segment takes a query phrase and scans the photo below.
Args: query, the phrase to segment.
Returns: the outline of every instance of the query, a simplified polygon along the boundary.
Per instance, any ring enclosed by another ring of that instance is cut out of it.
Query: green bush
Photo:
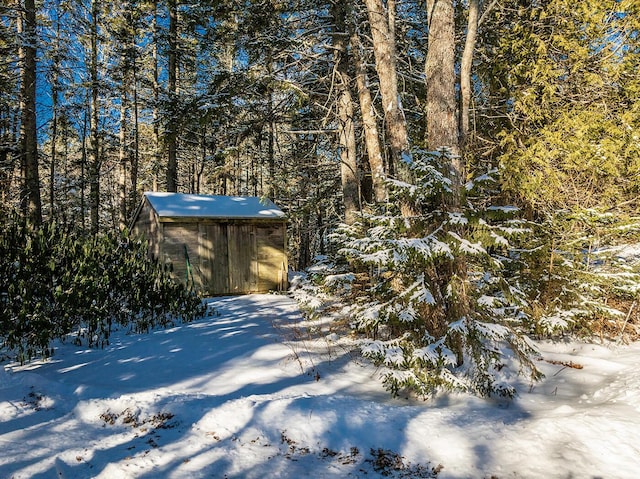
[[[205,310],[200,299],[192,290],[172,280],[167,267],[148,257],[146,243],[123,234],[109,234],[93,237],[84,237],[65,225],[52,222],[35,229],[16,213],[4,217],[0,229],[0,348],[12,351],[21,363],[39,355],[46,357],[52,354],[51,341],[57,338],[65,340],[71,333],[78,344],[84,341],[90,346],[105,346],[115,325],[129,328],[135,332],[143,332],[157,326],[169,326],[179,319],[190,321],[204,314]]]
[[[640,259],[638,255],[638,235],[640,231],[640,218],[621,211],[604,211],[593,209],[576,208],[572,210],[558,210],[532,224],[533,233],[528,244],[523,243],[518,251],[521,262],[525,267],[518,273],[518,278],[526,291],[529,307],[530,332],[538,336],[554,336],[569,333],[590,336],[596,333],[603,337],[616,337],[621,333],[634,305],[640,298]]]

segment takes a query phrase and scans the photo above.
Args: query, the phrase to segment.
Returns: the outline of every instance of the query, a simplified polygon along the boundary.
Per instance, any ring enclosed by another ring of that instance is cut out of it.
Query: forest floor
[[[304,320],[294,300],[283,295],[254,295],[209,299],[215,314],[205,319],[142,335],[116,331],[105,349],[91,349],[58,342],[52,359],[24,365],[0,363],[0,477],[5,478],[372,478],[635,478],[640,468],[640,344],[557,342],[537,342],[544,359],[538,363],[546,378],[534,385],[523,381],[515,400],[487,400],[450,393],[431,400],[391,399],[381,386],[376,368],[360,357],[354,340],[334,333],[331,320]]]

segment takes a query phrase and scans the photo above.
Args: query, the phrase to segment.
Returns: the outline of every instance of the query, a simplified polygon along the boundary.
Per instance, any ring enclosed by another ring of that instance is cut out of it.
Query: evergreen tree
[[[475,158],[493,158],[493,164],[500,167],[503,180],[503,195],[524,208],[527,218],[537,223],[533,245],[524,248],[529,251],[526,281],[530,284],[532,312],[544,325],[543,330],[595,325],[616,314],[623,316],[634,299],[603,287],[593,262],[584,260],[630,239],[625,232],[635,229],[638,185],[637,134],[638,130],[637,77],[628,68],[638,64],[638,2],[581,2],[579,6],[563,0],[540,3],[519,2],[516,6],[527,21],[506,16],[498,8],[489,18],[480,49],[498,60],[478,66],[482,88],[480,114],[483,119],[486,150],[476,152]],[[616,313],[605,305],[614,302],[622,308]],[[614,264],[606,260],[608,274],[613,274]]]
[[[517,218],[489,221],[481,203],[467,202],[457,211],[451,211],[449,206],[455,194],[446,172],[447,153],[414,151],[411,167],[415,185],[393,180],[390,185],[391,202],[384,209],[363,216],[361,221],[351,226],[343,226],[334,236],[347,271],[339,276],[329,275],[324,284],[355,306],[351,311],[355,327],[370,339],[363,344],[363,353],[383,368],[383,383],[395,395],[407,389],[421,396],[428,396],[444,389],[461,390],[485,396],[514,396],[518,372],[526,373],[532,380],[541,376],[534,364],[535,349],[526,337],[524,292],[506,280],[504,273],[514,268],[509,238],[525,234],[527,230]],[[468,184],[470,192],[481,191],[489,177]],[[397,205],[409,203],[416,214],[410,218],[404,216]],[[465,264],[463,276],[458,266]],[[498,212],[510,211],[498,208]]]

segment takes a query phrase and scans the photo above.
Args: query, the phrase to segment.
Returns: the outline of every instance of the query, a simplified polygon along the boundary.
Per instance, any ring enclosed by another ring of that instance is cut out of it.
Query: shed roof
[[[285,215],[271,200],[254,197],[224,196],[156,192],[147,192],[143,194],[153,209],[159,217],[176,218],[182,217],[199,218],[223,218],[246,219],[284,219]]]

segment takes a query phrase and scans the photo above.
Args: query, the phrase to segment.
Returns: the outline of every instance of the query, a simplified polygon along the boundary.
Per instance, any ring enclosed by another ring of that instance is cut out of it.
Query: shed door
[[[258,289],[258,267],[255,228],[255,225],[230,224],[227,228],[228,241],[229,269],[229,285],[231,293],[241,293],[256,292]]]
[[[259,287],[260,291],[278,290],[284,287],[286,283],[287,265],[287,260],[285,252],[285,224],[276,224],[274,225],[261,225],[256,228],[258,262],[259,264]]]
[[[203,285],[205,290],[210,294],[227,294],[231,292],[229,281],[229,265],[227,227],[225,224],[200,224],[200,256],[202,260]]]

